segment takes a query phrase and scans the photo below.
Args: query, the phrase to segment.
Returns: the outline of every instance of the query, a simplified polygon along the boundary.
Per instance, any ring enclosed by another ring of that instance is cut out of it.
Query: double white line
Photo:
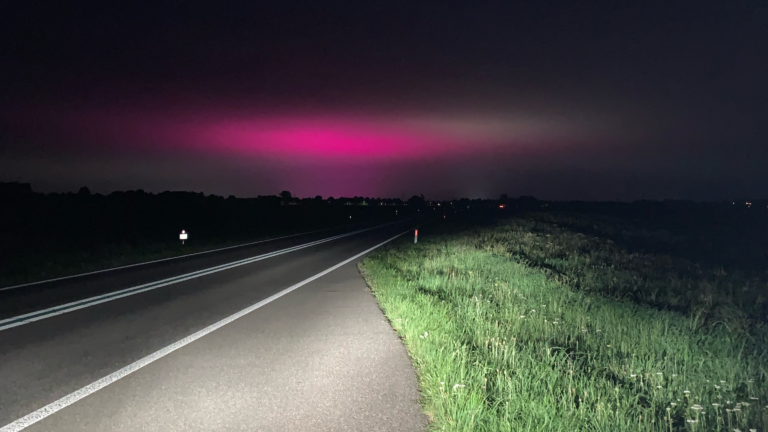
[[[161,280],[73,302],[42,310],[0,320],[0,331],[81,309],[166,286],[244,265],[338,239],[393,224],[388,223],[335,236],[268,253],[249,258]]]
[[[151,264],[190,257],[205,254],[249,246],[262,243],[310,234],[337,228],[344,228],[347,226],[342,226],[298,233],[284,236],[269,238],[252,242],[214,249],[207,250],[149,261],[126,265],[72,275],[9,286],[0,288],[0,291],[10,290],[64,280],[119,270]]]
[[[153,353],[110,374],[43,407],[19,419],[0,428],[0,432],[18,432],[63,409],[109,385],[124,377],[129,375],[165,356],[240,318],[245,316],[267,304],[325,275],[342,266],[355,260],[410,231],[409,230],[390,238],[333,266],[248,307]]]

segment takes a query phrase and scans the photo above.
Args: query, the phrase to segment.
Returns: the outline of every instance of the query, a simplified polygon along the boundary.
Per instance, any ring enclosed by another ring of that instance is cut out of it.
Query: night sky
[[[765,1],[618,2],[532,1],[528,2],[326,1],[301,2],[285,1],[196,2],[130,1],[44,2],[10,0],[0,9],[0,78],[0,181],[24,181],[41,191],[69,191],[84,185],[99,193],[140,188],[147,191],[186,190],[245,197],[291,191],[296,195],[406,197],[421,193],[432,199],[529,195],[545,199],[625,200],[675,198],[707,200],[768,197],[768,8]]]

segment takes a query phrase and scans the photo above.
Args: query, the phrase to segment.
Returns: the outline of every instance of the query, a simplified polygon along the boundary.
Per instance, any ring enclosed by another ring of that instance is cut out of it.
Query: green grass
[[[508,246],[507,251],[518,260],[533,266],[549,270],[570,285],[581,290],[616,298],[629,300],[661,309],[669,309],[697,317],[699,326],[714,322],[728,322],[729,326],[748,329],[754,321],[763,321],[768,313],[768,274],[731,269],[727,270],[720,266],[709,266],[677,256],[646,252],[628,252],[609,239],[585,235],[566,227],[587,222],[576,218],[545,214],[532,214],[527,220],[515,219],[496,229],[491,236],[475,239],[477,247],[484,248],[486,242],[491,248],[500,243]],[[664,237],[670,242],[680,241],[664,231],[629,234],[635,237],[649,237],[657,242]]]
[[[613,278],[595,277],[587,283],[562,276],[560,272],[521,258],[519,237],[532,236],[525,251],[532,251],[538,242],[553,242],[542,230],[532,230],[526,221],[517,220],[491,227],[435,236],[424,235],[418,245],[402,243],[374,254],[360,266],[385,313],[409,350],[419,375],[424,410],[431,417],[433,430],[596,431],[766,430],[768,426],[768,359],[765,326],[757,321],[731,330],[729,323],[706,322],[694,312],[661,310],[636,299],[613,295],[601,285]],[[584,257],[588,250],[557,247],[561,259]],[[618,269],[595,267],[593,276]]]

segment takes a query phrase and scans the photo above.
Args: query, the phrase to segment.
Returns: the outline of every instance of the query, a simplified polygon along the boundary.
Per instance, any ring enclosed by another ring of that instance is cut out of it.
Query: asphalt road
[[[47,431],[64,430],[102,431],[121,430],[193,431],[322,430],[423,430],[427,423],[418,406],[418,386],[408,355],[356,270],[357,258],[305,284],[297,285],[414,226],[415,222],[395,224],[327,241],[191,278],[182,275],[290,248],[339,234],[327,232],[264,243],[250,247],[15,290],[0,291],[0,328],[20,315],[40,315],[39,321],[19,322],[0,331],[0,425],[12,430]],[[80,301],[84,307],[56,315],[41,311]],[[118,298],[108,297],[140,284],[150,289]],[[107,302],[88,304],[93,296],[106,296]],[[170,279],[177,282],[155,287],[152,282]]]

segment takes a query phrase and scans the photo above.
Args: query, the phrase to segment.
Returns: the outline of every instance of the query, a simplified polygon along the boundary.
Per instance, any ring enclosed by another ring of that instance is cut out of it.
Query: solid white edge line
[[[228,263],[149,283],[128,288],[52,307],[15,316],[0,320],[0,331],[5,330],[66,313],[82,309],[155,289],[244,265],[327,242],[393,224],[389,223],[373,227],[359,230],[307,243]]]
[[[178,341],[118,370],[35,411],[1,428],[0,432],[18,432],[105,387],[130,374],[216,330],[309,283],[411,231],[409,229],[333,266],[248,307]]]
[[[282,236],[231,246],[187,254],[150,261],[109,268],[105,269],[72,275],[15,285],[0,288],[0,291],[15,289],[30,286],[52,282],[80,277],[134,267],[161,262],[188,257],[225,250],[248,246],[293,237],[310,234],[333,229],[344,228],[344,226],[339,227],[334,227]]]

